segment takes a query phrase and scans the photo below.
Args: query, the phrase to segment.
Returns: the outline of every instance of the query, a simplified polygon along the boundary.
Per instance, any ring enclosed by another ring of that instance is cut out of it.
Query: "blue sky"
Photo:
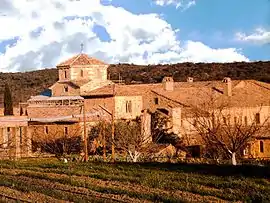
[[[113,0],[112,5],[123,7],[131,12],[139,14],[152,12],[162,14],[163,18],[171,24],[173,28],[180,29],[179,37],[183,40],[188,40],[201,41],[214,48],[220,48],[235,47],[242,50],[243,54],[252,60],[270,60],[270,43],[263,45],[244,43],[237,41],[234,36],[236,32],[252,33],[257,28],[264,28],[268,30],[270,29],[270,0],[198,0],[195,5],[185,10],[177,9],[173,5],[161,7],[152,3],[151,0]]]
[[[108,63],[124,63],[147,64],[189,62],[224,62],[270,60],[270,0],[147,0],[83,0],[77,1],[55,0],[40,1],[36,0],[31,1],[23,0],[0,0],[0,24],[7,28],[0,31],[0,71],[25,71],[50,67],[55,67],[59,62],[80,52],[80,44],[84,42],[84,52]]]

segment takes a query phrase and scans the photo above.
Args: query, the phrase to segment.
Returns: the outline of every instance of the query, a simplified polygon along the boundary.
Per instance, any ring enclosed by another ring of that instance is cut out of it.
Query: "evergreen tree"
[[[5,84],[4,99],[4,115],[13,115],[13,108],[12,97],[11,92],[9,88],[8,84]]]

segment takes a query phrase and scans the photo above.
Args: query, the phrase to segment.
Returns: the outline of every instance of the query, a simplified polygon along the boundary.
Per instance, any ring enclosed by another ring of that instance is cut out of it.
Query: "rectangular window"
[[[23,128],[21,127],[19,127],[19,132],[20,144],[22,144],[23,140]]]
[[[67,135],[68,135],[68,127],[64,127],[64,134]]]
[[[227,124],[226,119],[226,117],[223,117],[223,124],[226,125]]]
[[[243,155],[245,155],[243,156],[250,155],[251,147],[249,143],[243,151]]]
[[[64,73],[64,77],[66,80],[67,76],[67,71],[65,69]]]
[[[261,114],[257,113],[256,112],[255,119],[256,124],[260,124],[260,115]]]
[[[234,123],[236,126],[237,122],[237,117],[234,117]]]
[[[196,129],[197,125],[197,120],[195,118],[193,121],[193,125]]]
[[[49,132],[48,126],[45,126],[44,129],[45,134],[48,134]]]
[[[132,102],[130,101],[126,101],[126,113],[131,113],[132,111]]]
[[[245,116],[244,119],[245,124],[247,127],[248,123],[247,116]]]
[[[81,70],[81,77],[83,77],[83,70]]]
[[[159,102],[158,98],[154,98],[154,102],[157,106],[159,103]]]
[[[65,86],[64,88],[64,92],[68,92],[68,86]]]
[[[3,142],[3,146],[4,148],[8,147],[11,135],[11,128],[9,127],[7,127],[5,133],[4,131]]]
[[[260,152],[263,153],[264,153],[264,142],[262,141],[260,141]]]

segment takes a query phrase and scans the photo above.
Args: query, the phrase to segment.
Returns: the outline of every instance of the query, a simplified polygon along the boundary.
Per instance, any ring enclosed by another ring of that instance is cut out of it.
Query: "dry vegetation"
[[[62,201],[81,202],[232,202],[270,202],[270,196],[269,167],[243,166],[232,167],[228,166],[180,164],[140,163],[133,164],[121,163],[101,163],[97,162],[79,163],[70,162],[66,164],[53,159],[41,159],[39,160],[21,160],[17,162],[5,161],[0,162],[0,195],[2,199],[20,198],[20,200],[29,200],[43,202],[58,202]]]
[[[164,76],[173,76],[176,81],[185,81],[188,76],[192,76],[197,80],[220,80],[226,77],[230,77],[233,79],[253,79],[266,82],[270,82],[270,62],[256,62],[250,63],[238,62],[236,63],[226,63],[222,64],[216,63],[183,63],[171,65],[157,65],[139,66],[131,64],[123,64],[111,65],[109,68],[110,79],[116,80],[119,79],[119,72],[123,80],[128,84],[136,82],[149,83],[155,83],[160,82]],[[0,73],[0,92],[3,91],[4,84],[8,82],[13,94],[13,100],[16,105],[20,101],[26,101],[32,95],[38,94],[55,83],[58,79],[58,74],[57,69],[47,69],[43,70],[21,73]]]

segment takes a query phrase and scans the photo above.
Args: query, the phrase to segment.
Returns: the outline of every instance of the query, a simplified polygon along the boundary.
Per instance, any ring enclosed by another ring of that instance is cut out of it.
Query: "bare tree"
[[[189,123],[193,128],[201,137],[201,139],[206,148],[206,150],[217,157],[230,157],[232,164],[235,165],[237,164],[236,157],[238,155],[247,147],[247,144],[254,140],[256,136],[262,133],[267,129],[266,126],[269,120],[269,116],[262,118],[261,114],[260,114],[263,107],[258,108],[254,108],[247,113],[244,114],[243,108],[240,112],[238,107],[238,112],[227,104],[214,101],[212,98],[211,100],[198,106],[189,108],[189,119],[187,119]]]
[[[115,138],[115,144],[117,148],[127,153],[133,162],[137,162],[139,158],[143,155],[145,157],[149,157],[152,150],[148,150],[153,146],[153,143],[160,144],[160,143],[167,144],[171,144],[175,146],[179,147],[180,143],[182,147],[182,141],[175,133],[171,132],[171,128],[168,123],[170,122],[168,117],[163,116],[160,112],[153,112],[151,120],[151,134],[144,133],[144,129],[141,129],[142,124],[142,120],[138,119],[131,121],[121,121],[117,122],[115,127],[116,131]]]
[[[120,121],[116,123],[115,128],[115,144],[116,148],[121,150],[128,154],[132,161],[133,162],[137,162],[139,158],[144,152],[146,147],[150,144],[151,138],[151,137],[145,135],[141,130],[141,125],[139,120],[135,120],[137,121],[127,121],[129,122],[124,121]]]
[[[112,144],[114,144],[115,148],[118,152],[118,153],[122,153],[126,155],[130,158],[132,162],[137,162],[140,157],[145,151],[147,147],[151,142],[151,135],[145,135],[141,130],[141,122],[139,118],[135,120],[120,120],[115,123],[115,135],[114,140],[112,140],[111,133],[111,123],[109,122],[101,121],[94,126],[91,130],[89,137],[97,143],[98,143],[98,146],[103,148],[103,157],[106,157],[106,152],[111,149]],[[101,150],[96,150],[99,151]]]
[[[141,118],[133,119],[135,120],[118,120],[115,124],[115,135],[114,140],[112,140],[111,133],[111,122],[106,122],[102,120],[94,126],[92,128],[89,135],[90,141],[97,143],[96,147],[103,147],[103,157],[106,157],[106,152],[111,149],[112,144],[114,144],[117,151],[123,153],[129,157],[132,162],[137,162],[139,158],[143,156],[145,157],[149,156],[149,147],[154,143],[165,143],[169,143],[175,146],[182,145],[182,140],[176,135],[171,131],[171,127],[168,127],[169,118],[162,116],[159,112],[155,112],[152,116],[151,122],[151,134],[146,133],[145,129],[142,129],[143,124],[140,122],[143,122]],[[97,153],[102,150],[97,149]]]

